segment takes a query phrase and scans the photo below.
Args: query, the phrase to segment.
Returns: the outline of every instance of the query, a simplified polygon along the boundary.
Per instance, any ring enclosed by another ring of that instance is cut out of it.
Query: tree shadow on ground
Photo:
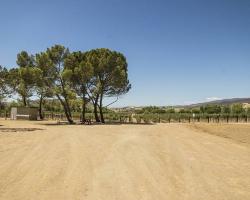
[[[45,129],[37,128],[0,128],[0,132],[27,132],[40,130],[44,130]]]
[[[113,125],[117,126],[124,125],[141,125],[145,126],[150,125],[156,125],[153,123],[136,123],[128,122],[124,123],[116,122],[110,122],[102,123],[94,122],[90,124],[86,124],[78,122],[72,123],[74,124],[69,124],[69,123],[65,121],[60,121],[62,122],[55,122],[45,123],[41,123],[38,125],[53,126],[60,126],[69,125],[73,126],[76,125],[80,126],[78,125],[87,126],[98,126]]]

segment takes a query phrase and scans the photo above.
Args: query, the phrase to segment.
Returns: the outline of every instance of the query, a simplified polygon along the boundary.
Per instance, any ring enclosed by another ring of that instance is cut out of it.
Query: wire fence
[[[150,114],[145,114],[123,113],[105,113],[104,116],[105,121],[111,123],[134,123],[138,124],[151,123],[191,123],[195,122],[212,123],[250,123],[250,113],[236,114],[206,114],[178,113],[156,114],[148,113]],[[45,120],[66,121],[67,119],[64,113],[58,112],[44,112],[43,114]],[[72,117],[74,121],[81,121],[81,113],[72,113]],[[94,113],[86,113],[85,118],[93,122],[95,121]],[[9,112],[0,112],[0,117],[7,119],[11,116]]]
[[[105,113],[104,118],[106,122],[125,123],[190,123],[194,122],[217,123],[246,123],[250,122],[250,114],[188,114],[179,113],[167,114],[143,114],[123,113]],[[62,120],[66,120],[65,114],[61,113],[46,113],[45,115],[45,119],[51,120],[55,120],[59,119]],[[92,121],[96,120],[93,113],[86,113],[86,118]],[[81,120],[81,114],[79,113],[73,113],[72,118],[77,121],[77,120]]]

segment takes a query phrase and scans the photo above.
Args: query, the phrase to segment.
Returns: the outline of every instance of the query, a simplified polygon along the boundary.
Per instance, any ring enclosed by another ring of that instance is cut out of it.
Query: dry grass
[[[209,124],[205,123],[198,124],[192,124],[188,126],[190,127],[197,131],[200,131],[208,133],[214,135],[229,139],[243,145],[248,146],[250,147],[250,124],[217,124],[213,123]]]

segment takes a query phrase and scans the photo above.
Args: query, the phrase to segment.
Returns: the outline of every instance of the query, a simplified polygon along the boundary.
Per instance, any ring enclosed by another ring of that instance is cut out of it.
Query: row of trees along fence
[[[222,122],[226,123],[233,122],[249,122],[250,120],[250,114],[198,114],[192,115],[194,114],[188,114],[174,113],[172,114],[137,114],[133,117],[135,118],[137,123],[152,123],[150,122],[157,123],[171,123],[175,122],[184,123],[198,122],[217,123]]]
[[[51,120],[65,120],[67,119],[64,113],[56,112],[45,112],[44,115],[44,119]],[[82,116],[81,113],[72,113],[72,119],[75,120],[82,120]],[[94,119],[94,115],[91,113],[85,113],[85,117],[88,119],[94,120],[92,119]]]
[[[106,122],[126,123],[130,123],[134,122],[133,119],[132,114],[122,113],[104,113],[104,117]],[[44,114],[44,118],[48,120],[66,120],[66,117],[64,113],[56,112],[45,112]],[[89,120],[93,121],[95,120],[95,116],[94,113],[86,113],[85,115],[86,119],[91,119]],[[79,113],[72,113],[72,118],[77,121],[77,120],[81,120],[81,113],[77,112]]]
[[[219,123],[243,123],[250,122],[250,114],[196,114],[194,115],[189,113],[185,114],[181,113],[157,114],[142,114],[120,113],[104,113],[104,117],[107,122],[126,123],[187,123],[196,122]],[[65,120],[66,118],[63,113],[52,112],[48,112],[44,114],[46,119],[55,120]],[[72,116],[74,120],[81,120],[81,113],[73,113]],[[95,117],[94,118],[94,113],[86,113],[86,118],[94,121]],[[3,112],[0,117],[4,117],[5,115]]]
[[[124,123],[187,123],[196,122],[219,123],[243,123],[250,122],[250,114],[196,114],[194,115],[190,113],[179,113],[157,114],[141,114],[121,113],[104,113],[104,117],[107,122]],[[44,112],[44,118],[50,120],[66,120],[65,114],[61,112]],[[77,120],[81,120],[81,112],[72,113],[72,118],[77,121]],[[1,111],[0,116],[2,118],[8,118],[11,114],[7,111]],[[86,118],[94,122],[95,118],[94,113],[86,113]]]

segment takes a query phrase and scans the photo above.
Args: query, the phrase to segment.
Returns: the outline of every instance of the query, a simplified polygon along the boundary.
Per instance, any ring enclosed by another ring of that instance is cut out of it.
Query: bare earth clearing
[[[42,199],[55,199],[114,200],[165,200],[188,199],[192,200],[211,199],[215,200],[230,199],[235,200],[250,199],[250,146],[248,142],[250,137],[250,125],[205,125],[166,124],[152,125],[101,125],[97,126],[65,125],[45,125],[46,122],[8,121],[1,120],[0,132],[0,199]],[[238,139],[237,134],[246,139]],[[224,138],[227,132],[230,138]]]

